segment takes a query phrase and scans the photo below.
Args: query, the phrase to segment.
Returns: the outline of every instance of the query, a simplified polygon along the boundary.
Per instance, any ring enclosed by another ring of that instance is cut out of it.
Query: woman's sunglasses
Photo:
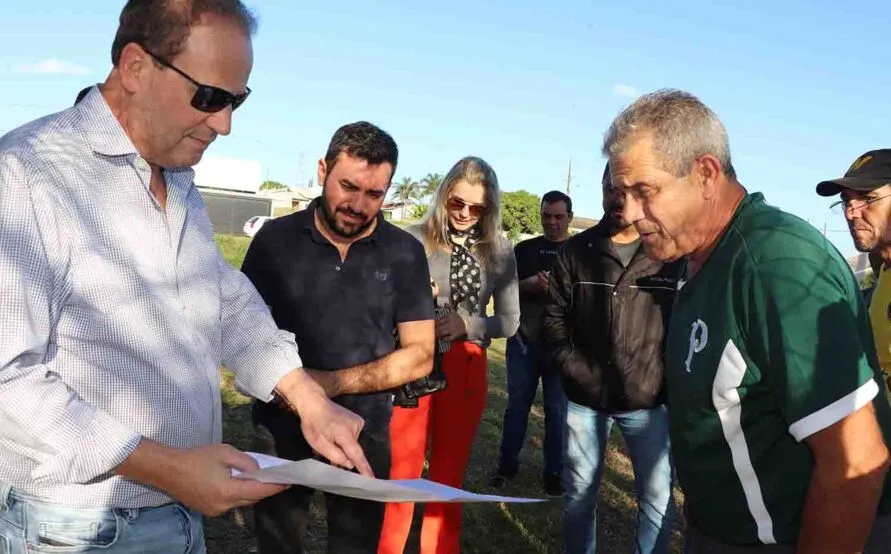
[[[448,209],[455,211],[463,211],[465,207],[468,207],[470,215],[476,218],[478,218],[485,214],[487,210],[487,206],[478,204],[474,204],[466,202],[458,197],[453,196],[448,198],[447,203]]]
[[[158,63],[165,67],[174,71],[193,84],[197,87],[197,89],[191,100],[191,104],[196,110],[207,113],[214,113],[222,110],[231,104],[233,111],[243,104],[251,92],[250,88],[246,87],[246,91],[241,94],[235,95],[223,89],[209,85],[203,84],[197,81],[187,74],[164,59],[154,54],[144,47],[143,50],[147,53]]]

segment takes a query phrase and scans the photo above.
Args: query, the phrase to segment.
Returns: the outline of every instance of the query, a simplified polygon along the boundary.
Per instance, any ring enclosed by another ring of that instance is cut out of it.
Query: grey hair
[[[682,177],[689,174],[696,160],[704,154],[712,154],[720,160],[722,172],[729,178],[735,180],[736,174],[732,164],[726,129],[716,114],[694,95],[676,89],[661,89],[640,97],[622,111],[614,120],[605,134],[602,152],[609,157],[621,156],[640,134],[652,133],[654,150],[661,155],[664,169],[676,177]]]

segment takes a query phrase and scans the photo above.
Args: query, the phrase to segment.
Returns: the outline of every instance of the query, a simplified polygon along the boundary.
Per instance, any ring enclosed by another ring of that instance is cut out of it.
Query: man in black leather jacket
[[[544,336],[546,347],[556,369],[561,372],[569,403],[567,419],[567,444],[564,475],[565,490],[563,526],[565,552],[571,554],[595,551],[597,492],[604,465],[604,457],[612,423],[618,424],[629,450],[634,469],[639,511],[635,553],[667,553],[675,508],[671,493],[673,471],[669,451],[668,427],[663,388],[663,341],[680,266],[647,259],[634,226],[623,217],[624,199],[611,188],[608,166],[603,177],[604,218],[595,226],[567,240],[551,274]]]

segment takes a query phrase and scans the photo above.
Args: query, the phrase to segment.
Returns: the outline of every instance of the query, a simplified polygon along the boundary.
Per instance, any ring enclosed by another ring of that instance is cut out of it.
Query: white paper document
[[[370,478],[311,459],[291,461],[261,454],[248,452],[259,464],[260,469],[243,473],[233,472],[238,478],[248,478],[267,483],[300,485],[340,495],[383,502],[500,502],[521,503],[542,502],[542,499],[523,498],[476,494],[423,479],[403,480],[391,480]]]

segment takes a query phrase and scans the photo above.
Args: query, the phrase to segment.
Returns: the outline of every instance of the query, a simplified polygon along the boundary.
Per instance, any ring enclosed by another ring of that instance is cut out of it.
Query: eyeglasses
[[[479,204],[474,204],[467,202],[462,199],[454,196],[448,198],[447,203],[448,209],[455,211],[463,211],[465,207],[467,207],[471,216],[478,218],[485,214],[488,206]]]
[[[243,104],[251,92],[248,87],[244,93],[235,95],[221,88],[200,83],[181,70],[162,58],[154,54],[144,47],[142,47],[155,61],[165,67],[174,71],[197,87],[196,91],[191,100],[191,104],[196,110],[207,113],[217,113],[231,104],[233,111]]]
[[[867,198],[843,199],[836,202],[830,205],[830,209],[837,213],[845,214],[849,210],[857,210],[862,209],[871,204],[878,201],[891,196],[891,193],[873,198]]]

